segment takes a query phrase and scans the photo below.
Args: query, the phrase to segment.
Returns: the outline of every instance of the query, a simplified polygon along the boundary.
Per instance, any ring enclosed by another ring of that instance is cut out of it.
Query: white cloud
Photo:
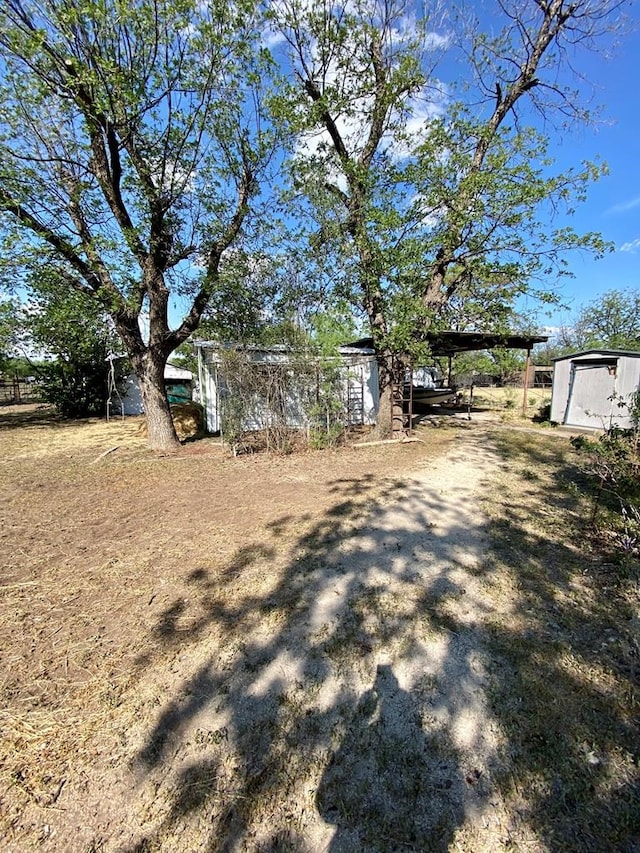
[[[270,50],[278,47],[286,42],[286,39],[283,33],[275,29],[267,28],[262,32],[262,41],[265,47]]]
[[[622,202],[613,206],[606,211],[607,214],[615,214],[624,213],[636,208],[640,206],[640,195],[625,202]]]
[[[429,32],[425,39],[425,45],[428,50],[440,50],[447,49],[451,44],[451,36],[448,34],[443,35],[435,32]]]
[[[392,155],[395,160],[404,160],[411,156],[413,147],[421,141],[427,125],[434,119],[444,116],[447,93],[443,83],[438,88],[434,87],[433,82],[417,96],[409,99],[406,106],[410,114],[406,121],[403,137],[398,140],[394,140],[391,134],[387,135],[387,149]]]
[[[363,88],[363,80],[367,80],[371,71],[366,58],[359,60],[362,64],[358,68],[359,44],[355,35],[341,44],[340,51],[332,51],[327,55],[311,32],[306,32],[303,41],[310,77],[321,82],[327,91],[336,93],[340,107],[332,110],[333,119],[350,155],[356,158],[367,143],[375,97]],[[391,129],[385,134],[382,147],[396,162],[409,158],[412,146],[419,142],[427,124],[436,117],[443,116],[448,93],[444,84],[432,78],[427,84],[411,94],[389,118],[400,132],[396,133]],[[342,0],[341,9],[380,28],[385,52],[392,63],[400,62],[404,51],[409,50],[420,37],[417,33],[421,26],[413,13],[397,16],[393,22],[380,20],[380,9],[375,2]],[[327,132],[318,127],[297,139],[296,154],[302,160],[323,154],[333,148]],[[317,0],[271,0],[270,7],[274,12],[276,21],[287,22],[289,8],[294,8],[304,31],[306,18],[317,9]],[[444,50],[450,45],[450,34],[431,31],[422,33],[422,46],[425,52]],[[275,46],[285,41],[283,33],[275,23],[262,33],[264,42]],[[344,190],[345,180],[335,165],[328,165],[328,178]]]
[[[633,253],[637,252],[640,248],[640,238],[636,238],[635,240],[623,244],[619,247],[618,251],[622,252]]]
[[[400,123],[403,132],[397,133],[390,129],[384,136],[382,147],[396,162],[404,160],[411,156],[413,147],[419,143],[428,123],[434,119],[443,116],[447,95],[444,85],[436,89],[431,81],[430,85],[425,87],[417,94],[408,98],[404,105],[405,118]],[[333,115],[336,125],[348,150],[352,156],[357,156],[367,141],[374,101],[373,96],[352,97],[348,111]],[[331,148],[331,140],[329,134],[324,130],[317,129],[299,137],[296,154],[304,159],[317,154],[324,148]],[[391,118],[392,124],[400,117],[396,112]],[[327,76],[329,80],[335,74],[332,70]],[[357,91],[355,82],[352,88]],[[333,180],[338,177],[332,174]]]
[[[391,27],[389,31],[390,38],[396,45],[400,44],[409,44],[415,41],[417,31],[420,25],[415,14],[406,14],[401,16],[397,20],[396,25]],[[434,30],[426,31],[422,30],[422,42],[423,46],[426,51],[441,51],[450,47],[452,39],[450,33],[439,33]]]

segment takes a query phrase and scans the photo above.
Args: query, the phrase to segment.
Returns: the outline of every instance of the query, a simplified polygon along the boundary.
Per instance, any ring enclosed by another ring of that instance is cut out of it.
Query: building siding
[[[564,425],[600,429],[606,429],[613,425],[628,429],[631,425],[629,405],[631,395],[640,389],[640,353],[608,350],[591,350],[568,355],[554,361],[554,369],[551,412],[551,420]]]

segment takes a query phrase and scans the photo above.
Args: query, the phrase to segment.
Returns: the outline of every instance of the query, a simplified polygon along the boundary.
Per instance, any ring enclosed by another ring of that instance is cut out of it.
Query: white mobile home
[[[570,426],[606,429],[614,425],[625,429],[631,426],[630,406],[631,398],[640,388],[640,352],[608,350],[588,350],[561,357],[554,360],[553,384],[551,410],[551,421]]]
[[[216,342],[196,341],[194,345],[198,358],[198,380],[200,399],[205,411],[207,432],[224,432],[224,404],[233,397],[229,353],[241,353],[253,367],[261,367],[267,376],[270,366],[273,373],[285,377],[285,387],[281,403],[288,426],[302,428],[308,426],[308,405],[321,381],[323,362],[319,360],[315,371],[313,360],[305,359],[304,364],[289,347],[283,345],[271,346],[253,346],[223,345]],[[337,388],[342,408],[342,418],[347,425],[376,423],[378,396],[378,370],[373,350],[367,347],[346,346],[339,349],[339,357],[327,363],[337,369],[339,376]],[[250,430],[263,428],[269,416],[266,401],[259,391],[253,395],[250,411],[244,411],[244,428]]]

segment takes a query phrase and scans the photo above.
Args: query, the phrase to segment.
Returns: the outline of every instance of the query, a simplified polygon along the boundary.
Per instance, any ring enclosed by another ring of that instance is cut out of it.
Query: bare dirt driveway
[[[552,604],[521,589],[489,554],[497,504],[511,500],[505,486],[506,463],[494,430],[479,423],[424,429],[419,444],[232,459],[212,440],[192,445],[176,458],[158,458],[147,453],[132,423],[63,425],[35,415],[28,422],[5,420],[0,470],[5,495],[0,542],[6,563],[2,581],[2,829],[7,850],[133,851],[474,851],[555,849],[541,817],[553,759],[545,759],[533,805],[509,773],[509,751],[532,749],[514,728],[513,702],[543,731],[550,725],[547,697],[534,713],[526,707],[528,666],[533,679],[552,668],[563,713],[576,718],[572,739],[583,737],[581,710],[573,708],[559,666],[528,646],[527,633]],[[633,741],[632,731],[617,710],[591,728],[609,733],[611,751]],[[511,525],[508,540],[524,566],[522,544],[533,535],[521,520],[518,540]],[[578,749],[581,775],[594,773],[593,746]],[[568,590],[569,547],[557,567],[557,582]],[[599,849],[586,827],[578,844],[561,849]],[[523,656],[521,667],[508,662],[503,647],[515,644]],[[616,779],[633,780],[634,756],[630,756]],[[576,597],[584,601],[585,584],[571,575]],[[556,608],[554,632],[565,630]]]

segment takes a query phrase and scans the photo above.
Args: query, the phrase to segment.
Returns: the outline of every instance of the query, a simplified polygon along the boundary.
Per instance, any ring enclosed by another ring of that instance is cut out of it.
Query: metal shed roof
[[[193,373],[187,369],[181,368],[167,361],[164,372],[164,376],[165,380],[183,380],[188,381],[193,379]]]
[[[608,357],[606,356],[619,357],[631,357],[640,358],[640,352],[638,351],[604,349],[590,349],[574,352],[566,355],[553,358],[552,361],[556,362],[564,360],[569,360],[589,355],[599,356]]]

